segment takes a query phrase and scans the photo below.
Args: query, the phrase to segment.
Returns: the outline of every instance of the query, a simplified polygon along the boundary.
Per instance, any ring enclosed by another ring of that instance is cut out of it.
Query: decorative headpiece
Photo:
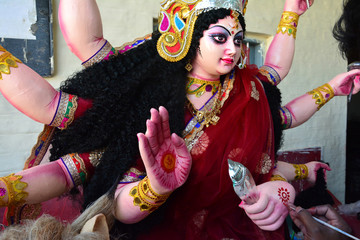
[[[190,47],[195,24],[196,21],[199,14],[206,11],[223,8],[228,9],[243,15],[245,14],[247,4],[248,0],[164,0],[161,4],[161,9],[159,19],[159,32],[162,34],[157,43],[157,49],[160,56],[170,62],[177,62],[184,58],[187,54]]]

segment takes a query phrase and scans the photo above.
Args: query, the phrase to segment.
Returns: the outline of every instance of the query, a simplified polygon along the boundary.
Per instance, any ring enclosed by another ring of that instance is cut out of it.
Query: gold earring
[[[191,63],[190,62],[186,64],[185,68],[189,73],[191,71],[193,67]]]

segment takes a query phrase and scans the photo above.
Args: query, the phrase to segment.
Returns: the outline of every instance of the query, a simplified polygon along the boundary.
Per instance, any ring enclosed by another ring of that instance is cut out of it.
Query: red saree
[[[220,118],[217,124],[197,130],[199,134],[195,137],[191,151],[193,163],[190,175],[185,185],[173,193],[167,203],[167,208],[164,221],[160,224],[154,227],[152,231],[139,237],[139,239],[266,239],[285,239],[284,227],[274,232],[261,231],[246,215],[244,211],[238,207],[240,200],[234,191],[228,172],[228,159],[242,163],[250,170],[257,184],[261,184],[269,179],[274,163],[273,123],[267,99],[263,88],[260,82],[255,76],[258,68],[250,67],[242,70],[237,69],[234,78],[229,77],[225,80],[220,97],[222,104]],[[187,123],[192,117],[189,112],[185,115]]]

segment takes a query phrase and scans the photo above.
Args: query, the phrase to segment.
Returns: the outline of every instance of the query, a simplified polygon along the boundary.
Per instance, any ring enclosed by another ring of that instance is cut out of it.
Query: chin
[[[231,66],[228,67],[228,68],[220,70],[219,72],[218,70],[218,74],[223,75],[227,74],[231,72],[233,70],[234,66],[229,67]]]

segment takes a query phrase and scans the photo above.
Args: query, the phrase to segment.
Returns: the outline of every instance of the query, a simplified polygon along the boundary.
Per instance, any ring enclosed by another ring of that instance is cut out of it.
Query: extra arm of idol
[[[309,92],[294,99],[285,105],[291,114],[291,124],[290,128],[296,127],[304,123],[312,117],[323,105],[319,105],[314,98],[314,95]],[[354,87],[352,93],[354,94],[358,93],[360,88],[359,78],[360,70],[351,70],[353,71],[343,73],[336,76],[330,81],[329,80],[328,85],[332,88],[334,96],[347,96],[350,92],[354,82]],[[321,92],[323,96],[324,100],[324,104],[331,100],[325,95],[327,93]]]
[[[83,62],[90,58],[104,45],[106,41],[103,37],[103,33],[102,22],[100,12],[96,2],[96,0],[60,0],[59,7],[58,17],[60,28],[66,43],[71,51]]]
[[[280,32],[275,34],[274,38],[271,43],[265,57],[264,65],[270,66],[280,75],[280,79],[284,79],[287,75],[292,65],[295,49],[295,39],[293,35],[285,34]],[[284,11],[294,12],[300,16],[307,11],[307,7],[306,0],[286,0],[283,10]],[[312,5],[314,1],[310,0],[310,5]]]

